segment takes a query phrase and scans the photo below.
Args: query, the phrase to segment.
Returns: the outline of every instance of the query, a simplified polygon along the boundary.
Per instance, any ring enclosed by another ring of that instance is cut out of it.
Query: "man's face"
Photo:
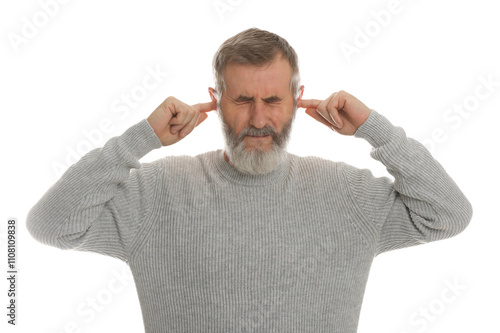
[[[226,91],[219,96],[218,111],[223,124],[226,141],[226,152],[231,163],[241,171],[251,174],[267,173],[273,170],[281,161],[283,157],[296,109],[294,102],[294,97],[290,89],[290,83],[292,71],[288,61],[279,55],[274,61],[261,67],[228,63],[225,72]]]

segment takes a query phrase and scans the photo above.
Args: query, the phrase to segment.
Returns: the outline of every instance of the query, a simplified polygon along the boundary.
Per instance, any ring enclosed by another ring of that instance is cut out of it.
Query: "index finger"
[[[197,111],[202,112],[207,112],[212,111],[217,109],[217,105],[216,101],[212,101],[212,102],[203,103],[199,103],[191,106]]]
[[[324,102],[321,100],[313,99],[301,99],[297,100],[297,107],[306,108],[316,108],[321,104],[319,103]]]

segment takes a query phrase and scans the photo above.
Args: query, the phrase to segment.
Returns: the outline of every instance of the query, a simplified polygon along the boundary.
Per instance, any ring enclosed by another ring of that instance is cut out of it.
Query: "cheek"
[[[293,105],[289,106],[278,106],[270,107],[269,112],[272,121],[277,130],[281,132],[281,130],[285,123],[286,123],[292,118],[293,112]]]
[[[238,134],[240,130],[247,126],[249,122],[250,106],[248,105],[226,105],[228,106],[221,105],[223,112],[225,120]]]

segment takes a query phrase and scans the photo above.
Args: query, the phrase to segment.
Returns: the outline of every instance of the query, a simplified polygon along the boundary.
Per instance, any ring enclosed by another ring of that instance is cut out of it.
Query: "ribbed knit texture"
[[[365,287],[373,258],[382,252],[451,237],[462,231],[468,224],[472,215],[471,205],[441,166],[420,143],[407,137],[402,128],[394,126],[383,116],[374,110],[354,136],[366,139],[373,147],[370,155],[384,164],[395,179],[376,178],[366,169],[360,170],[342,162],[334,162],[314,157],[299,157],[292,154],[274,171],[266,175],[248,176],[240,173],[224,160],[222,149],[195,156],[168,157],[141,165],[139,158],[162,145],[145,119],[137,123],[120,136],[110,139],[102,148],[91,151],[69,169],[29,212],[27,223],[28,231],[39,241],[59,248],[98,252],[121,259],[129,264],[134,277],[140,301],[146,332],[325,332],[356,333]]]

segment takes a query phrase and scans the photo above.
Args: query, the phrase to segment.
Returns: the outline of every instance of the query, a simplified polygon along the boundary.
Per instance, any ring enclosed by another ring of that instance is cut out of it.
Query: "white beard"
[[[295,109],[292,119],[283,126],[281,136],[273,127],[269,126],[259,129],[252,127],[244,128],[237,136],[234,131],[226,122],[224,118],[223,113],[218,102],[218,113],[221,123],[225,140],[225,151],[231,164],[238,170],[243,173],[250,175],[266,174],[276,169],[286,156],[286,149],[289,139],[292,125],[295,115]],[[271,135],[273,140],[272,145],[267,151],[257,148],[250,151],[246,149],[246,145],[243,139],[247,135],[251,135],[255,136],[264,135]]]

